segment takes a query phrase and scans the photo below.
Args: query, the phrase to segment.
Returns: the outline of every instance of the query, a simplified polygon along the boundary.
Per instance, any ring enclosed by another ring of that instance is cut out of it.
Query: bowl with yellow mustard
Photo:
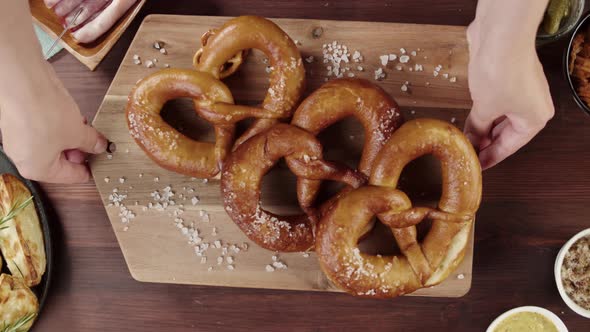
[[[486,331],[487,332],[568,332],[568,329],[558,316],[546,309],[534,306],[524,306],[509,310],[501,315],[493,321]]]

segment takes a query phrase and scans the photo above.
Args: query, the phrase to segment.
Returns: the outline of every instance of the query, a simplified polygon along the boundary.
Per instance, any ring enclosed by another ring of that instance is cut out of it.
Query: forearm
[[[514,47],[525,47],[534,49],[535,45],[535,37],[547,6],[549,0],[479,0],[475,19],[470,27],[469,34],[477,34],[481,46],[490,45],[499,52],[505,53],[514,52]]]
[[[53,78],[53,72],[42,57],[40,46],[36,39],[32,25],[28,1],[18,0],[8,0],[3,4],[4,8],[0,12],[0,45],[4,45],[0,49],[0,109],[15,109],[7,105],[20,104],[40,91],[42,84],[47,84],[48,78]]]

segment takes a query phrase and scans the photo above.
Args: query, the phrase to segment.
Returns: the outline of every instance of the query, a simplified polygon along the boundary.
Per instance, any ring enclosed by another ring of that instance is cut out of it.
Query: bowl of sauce
[[[573,236],[562,248],[559,252],[556,259],[554,270],[556,285],[560,295],[569,308],[583,317],[590,318],[590,229],[586,229]]]
[[[560,318],[548,310],[540,307],[532,306],[524,306],[509,310],[501,315],[493,321],[486,331],[487,332],[568,332],[567,328]]]

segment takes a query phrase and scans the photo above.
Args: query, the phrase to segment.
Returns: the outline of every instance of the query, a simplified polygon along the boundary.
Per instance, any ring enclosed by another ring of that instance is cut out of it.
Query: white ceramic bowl
[[[510,310],[504,313],[495,319],[487,329],[486,332],[493,332],[501,322],[509,316],[516,313],[523,312],[531,312],[540,314],[550,320],[556,327],[559,332],[568,332],[568,329],[558,316],[546,309],[540,307],[532,306],[522,306]]]
[[[556,259],[554,268],[554,272],[556,283],[559,293],[563,300],[568,306],[572,310],[583,317],[590,318],[590,310],[585,309],[574,302],[567,294],[564,289],[562,280],[561,275],[561,267],[562,267],[565,255],[573,244],[579,239],[585,236],[590,236],[590,228],[582,231],[578,233],[569,240],[561,249],[558,254]]]

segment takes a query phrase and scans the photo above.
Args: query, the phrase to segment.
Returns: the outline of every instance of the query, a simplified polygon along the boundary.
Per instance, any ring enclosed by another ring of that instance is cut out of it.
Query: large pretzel
[[[365,134],[365,141],[358,169],[368,177],[377,154],[391,135],[402,123],[402,118],[399,112],[397,103],[380,87],[364,79],[336,79],[325,84],[305,99],[295,111],[291,124],[307,130],[317,136],[322,130],[343,119],[352,116],[362,124]],[[302,179],[297,191],[318,191],[321,182]],[[301,203],[304,208],[313,202],[305,202]],[[351,189],[345,188],[341,194]],[[328,202],[324,207],[330,206]]]
[[[238,147],[228,158],[222,171],[221,186],[225,210],[250,239],[266,249],[278,251],[306,251],[314,246],[315,219],[305,214],[294,216],[280,216],[264,210],[260,204],[262,178],[276,163],[279,159],[284,157],[290,170],[300,179],[341,181],[355,188],[365,183],[366,178],[362,173],[352,170],[345,166],[322,160],[322,146],[313,135],[299,128],[285,124],[277,124],[270,129],[251,138]],[[308,201],[313,201],[318,192],[304,192],[307,197],[297,197]]]
[[[305,72],[300,53],[294,42],[282,29],[272,22],[264,18],[256,16],[241,16],[228,21],[220,28],[207,33],[202,37],[203,46],[193,58],[195,69],[210,73],[217,78],[224,78],[235,72],[243,60],[246,50],[257,49],[261,51],[268,57],[271,69],[269,89],[260,108],[243,106],[220,115],[219,113],[199,114],[214,123],[227,122],[233,123],[248,117],[257,119],[252,126],[236,141],[237,146],[256,134],[269,128],[280,119],[288,119],[296,105],[299,101],[304,90]]]
[[[227,125],[219,124],[214,126],[216,140],[215,144],[196,141],[184,135],[165,122],[160,114],[163,105],[168,101],[175,98],[188,97],[194,99],[197,112],[214,113],[233,108],[233,98],[228,88],[221,82],[209,74],[192,70],[172,69],[165,69],[148,76],[140,81],[131,92],[127,106],[127,122],[131,135],[148,156],[163,168],[191,176],[205,178],[212,177],[220,171],[222,162],[230,151],[233,143],[234,125]]]
[[[384,298],[397,296],[440,283],[456,268],[463,258],[473,220],[481,198],[481,170],[477,157],[470,143],[460,131],[452,125],[438,120],[420,119],[406,123],[394,133],[376,158],[369,185],[355,190],[341,197],[320,222],[316,236],[316,248],[322,270],[335,285],[353,295]],[[432,154],[441,161],[443,185],[443,192],[437,209],[412,207],[408,197],[396,189],[401,172],[409,162],[425,154]],[[361,253],[357,243],[365,227],[375,215],[391,229],[403,256],[384,256]],[[417,239],[416,225],[426,218],[433,220],[430,231],[420,244]]]

